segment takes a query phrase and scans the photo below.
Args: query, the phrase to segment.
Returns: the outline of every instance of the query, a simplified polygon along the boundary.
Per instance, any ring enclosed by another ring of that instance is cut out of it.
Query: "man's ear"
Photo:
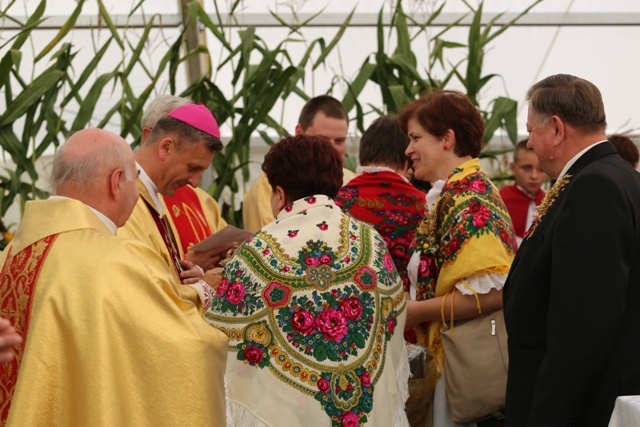
[[[165,137],[157,144],[158,155],[161,160],[165,160],[166,158],[170,156],[175,149],[175,142],[173,138],[169,137]]]
[[[304,132],[301,124],[299,123],[298,123],[295,128],[295,135],[302,135]]]
[[[550,119],[552,123],[551,124],[555,129],[554,145],[559,145],[564,139],[566,135],[566,127],[562,119],[558,115],[553,115]]]
[[[121,187],[121,183],[124,179],[124,170],[121,168],[117,168],[111,173],[109,183],[110,185],[109,190],[109,194],[115,201],[119,200],[120,196]]]
[[[144,127],[142,130],[141,142],[144,143],[147,139],[152,129],[149,127]]]

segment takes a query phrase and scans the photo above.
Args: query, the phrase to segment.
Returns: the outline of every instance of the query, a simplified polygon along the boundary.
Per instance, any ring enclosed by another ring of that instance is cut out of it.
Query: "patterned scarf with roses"
[[[424,300],[444,295],[452,291],[456,284],[473,275],[491,274],[507,274],[515,253],[516,242],[512,224],[509,215],[497,189],[481,169],[479,159],[472,159],[465,162],[455,169],[446,181],[435,203],[435,208],[429,211],[417,231],[416,250],[422,251],[418,270],[417,299]],[[441,351],[439,332],[440,322],[434,322],[417,328],[418,340],[437,356]]]
[[[234,425],[255,425],[256,418],[270,425],[281,425],[392,426],[404,418],[404,400],[397,384],[407,384],[408,368],[402,333],[406,316],[403,286],[384,241],[373,228],[344,214],[334,201],[322,194],[298,200],[287,206],[274,220],[241,246],[225,268],[215,299],[206,315],[208,321],[230,337],[227,377]]]

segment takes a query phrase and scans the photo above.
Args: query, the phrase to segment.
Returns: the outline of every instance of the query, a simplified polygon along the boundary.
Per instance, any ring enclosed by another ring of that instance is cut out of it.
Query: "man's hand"
[[[203,269],[189,261],[185,260],[181,260],[180,264],[183,270],[180,274],[180,278],[183,284],[192,284],[196,283],[204,278],[204,273]]]
[[[185,259],[203,268],[205,271],[220,267],[219,263],[225,256],[227,252],[232,247],[228,246],[221,246],[212,248],[206,251],[199,251],[197,252],[190,249],[187,251]]]
[[[13,354],[11,348],[23,342],[22,338],[15,330],[8,319],[0,318],[0,363],[5,363],[11,361],[13,358]]]

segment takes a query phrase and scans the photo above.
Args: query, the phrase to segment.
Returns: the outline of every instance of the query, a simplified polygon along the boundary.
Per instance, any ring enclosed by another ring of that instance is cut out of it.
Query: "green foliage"
[[[207,189],[217,199],[224,199],[223,211],[229,223],[241,225],[241,213],[234,198],[249,177],[250,139],[259,134],[268,145],[287,133],[277,112],[283,115],[285,102],[292,96],[306,100],[305,84],[329,59],[340,45],[355,13],[355,8],[329,38],[305,39],[303,29],[323,11],[301,23],[290,23],[272,13],[288,34],[274,46],[270,46],[253,27],[230,26],[227,19],[236,24],[241,2],[236,0],[230,5],[230,14],[224,18],[214,1],[215,13],[206,12],[197,0],[186,6],[186,25],[169,38],[165,34],[160,15],[149,16],[141,29],[130,29],[128,24],[116,26],[103,1],[98,0],[99,22],[90,32],[94,52],[79,52],[70,38],[87,1],[79,0],[66,21],[43,49],[32,53],[33,60],[26,73],[23,57],[45,19],[46,0],[42,0],[24,23],[7,13],[14,0],[0,13],[0,17],[19,25],[20,30],[0,44],[0,85],[6,107],[0,118],[0,147],[16,166],[0,172],[0,218],[17,198],[22,206],[26,200],[46,197],[47,193],[37,185],[38,175],[35,164],[43,154],[49,153],[73,132],[86,127],[119,124],[120,135],[136,146],[140,140],[140,121],[143,109],[149,98],[163,92],[189,97],[211,109],[221,125],[233,133],[213,162],[216,179]],[[464,16],[430,36],[433,21],[441,14],[444,2],[423,22],[417,22],[411,14],[405,12],[400,0],[392,10],[390,24],[384,24],[385,15],[381,8],[376,28],[377,50],[364,57],[359,72],[352,78],[336,77],[331,86],[320,93],[329,93],[337,82],[343,82],[346,89],[343,101],[360,131],[364,131],[364,119],[367,115],[396,112],[427,89],[447,87],[454,78],[463,84],[469,97],[479,106],[487,124],[485,143],[499,129],[505,129],[510,139],[516,142],[516,101],[505,97],[496,98],[485,105],[479,105],[479,94],[488,82],[499,76],[482,72],[485,49],[514,22],[542,0],[537,0],[512,21],[504,25],[495,25],[497,18],[482,26],[482,2],[475,8],[465,2],[472,18],[466,44],[446,39],[448,31],[457,26]],[[178,77],[193,58],[200,58],[206,67],[199,77],[180,90]],[[201,27],[215,41],[215,49],[187,43],[188,30]],[[382,99],[381,105],[361,105],[359,97],[372,86],[379,88]],[[414,44],[426,37],[428,44],[428,56],[422,65],[417,59]],[[453,49],[466,51],[465,58],[454,65],[447,59]],[[129,14],[130,19],[148,0],[138,0]],[[148,59],[151,50],[163,53],[157,63]],[[223,81],[221,69],[233,69],[232,77]],[[301,55],[292,56],[290,47],[305,47]],[[97,119],[97,105],[107,112]],[[80,67],[79,54],[88,62]]]

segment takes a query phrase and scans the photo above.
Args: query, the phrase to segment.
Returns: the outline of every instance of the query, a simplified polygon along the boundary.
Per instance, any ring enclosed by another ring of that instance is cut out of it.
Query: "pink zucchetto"
[[[168,116],[183,122],[201,131],[220,139],[220,131],[216,120],[211,111],[202,104],[190,104],[178,107],[171,111],[167,116]]]

